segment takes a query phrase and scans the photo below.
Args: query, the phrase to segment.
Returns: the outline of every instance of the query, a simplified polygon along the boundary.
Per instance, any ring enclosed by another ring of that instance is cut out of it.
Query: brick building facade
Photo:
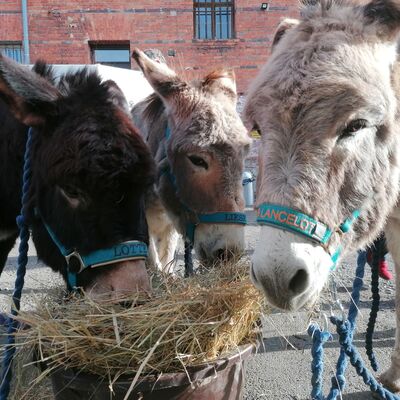
[[[27,0],[27,9],[29,36],[30,62],[34,62],[37,58],[43,58],[51,63],[62,64],[85,64],[94,62],[93,50],[99,48],[118,48],[132,50],[135,46],[142,49],[155,48],[161,50],[168,63],[178,69],[184,70],[189,79],[194,72],[204,73],[216,67],[234,67],[237,77],[239,91],[244,93],[250,81],[256,74],[267,58],[274,30],[282,17],[296,17],[298,13],[297,0],[272,0],[267,3],[263,3],[257,0],[212,1],[208,0],[166,0],[162,1],[144,0]],[[0,50],[5,48],[14,53],[23,42],[21,0],[0,0]],[[135,68],[133,61],[131,67]]]

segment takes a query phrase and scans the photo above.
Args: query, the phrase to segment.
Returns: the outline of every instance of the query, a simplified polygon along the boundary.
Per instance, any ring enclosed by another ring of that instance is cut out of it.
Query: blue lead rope
[[[340,355],[337,364],[336,376],[332,378],[332,387],[327,397],[323,397],[322,386],[323,360],[323,345],[330,337],[330,333],[326,331],[322,331],[316,323],[309,326],[308,333],[313,337],[312,356],[313,354],[312,371],[312,400],[336,400],[345,387],[345,372],[347,367],[348,361],[355,367],[357,373],[370,388],[374,392],[378,394],[382,399],[393,400],[400,400],[400,396],[395,395],[381,385],[368,370],[353,343],[353,338],[356,325],[356,321],[360,296],[360,291],[362,287],[366,262],[366,252],[364,251],[359,253],[357,262],[356,277],[353,283],[352,298],[347,319],[332,316],[330,320],[336,327],[341,348]],[[378,259],[377,255],[374,259],[374,264]]]
[[[8,335],[7,343],[5,348],[1,374],[0,391],[0,400],[7,400],[10,390],[12,378],[12,363],[15,352],[15,333],[18,327],[18,322],[12,317],[17,315],[20,308],[20,303],[28,259],[29,242],[30,233],[28,228],[29,208],[29,201],[30,183],[32,174],[30,153],[33,146],[34,138],[32,128],[29,128],[25,150],[24,163],[22,193],[22,202],[21,215],[17,217],[17,224],[20,230],[20,239],[18,260],[17,275],[12,299],[13,303],[11,310],[11,317],[8,318],[8,327],[7,331]]]

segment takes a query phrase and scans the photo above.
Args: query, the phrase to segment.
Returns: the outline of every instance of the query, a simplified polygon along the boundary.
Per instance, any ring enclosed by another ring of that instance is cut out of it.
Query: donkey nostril
[[[227,256],[227,251],[224,249],[218,249],[216,252],[216,257],[221,261],[222,261],[226,260]]]
[[[296,294],[300,294],[304,292],[308,285],[308,278],[309,280],[308,273],[303,269],[299,269],[290,281],[289,284],[289,288],[292,292]]]
[[[234,254],[232,250],[233,249],[228,249],[224,248],[226,249],[220,249],[216,250],[215,255],[215,257],[219,260],[223,262],[226,262],[231,260],[234,258]]]

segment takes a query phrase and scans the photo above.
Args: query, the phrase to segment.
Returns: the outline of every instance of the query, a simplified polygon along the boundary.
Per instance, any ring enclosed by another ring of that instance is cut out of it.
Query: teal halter
[[[194,239],[195,231],[196,227],[200,224],[226,224],[247,225],[247,218],[245,213],[239,212],[219,212],[203,214],[197,213],[192,210],[180,200],[182,205],[187,211],[196,216],[197,222],[187,222],[186,227],[185,239],[192,245],[194,244]],[[176,181],[175,175],[172,173],[169,162],[166,167],[161,170],[160,175],[166,175],[176,190],[177,190]],[[168,142],[171,137],[171,132],[168,124],[165,131],[165,137]]]
[[[351,216],[343,221],[335,231],[333,231],[325,224],[305,214],[293,209],[283,206],[267,203],[262,203],[257,210],[257,222],[261,225],[268,225],[295,233],[306,237],[318,243],[328,251],[328,243],[331,238],[333,233],[338,232],[342,234],[349,232],[353,224],[360,214],[359,210],[354,211]],[[334,269],[343,247],[339,245],[337,249],[330,255],[333,263],[332,269]]]
[[[77,285],[77,275],[88,268],[93,268],[110,264],[120,261],[125,261],[137,259],[146,259],[148,255],[147,245],[143,242],[134,240],[123,242],[108,248],[96,250],[87,254],[83,255],[74,249],[67,249],[57,237],[52,229],[42,220],[44,225],[51,238],[56,245],[66,261],[68,270],[67,277],[69,290],[76,289]]]

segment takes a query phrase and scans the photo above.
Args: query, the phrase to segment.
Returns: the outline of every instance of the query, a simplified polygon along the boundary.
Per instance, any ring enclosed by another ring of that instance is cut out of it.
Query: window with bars
[[[213,1],[207,0],[194,0],[194,35],[196,39],[208,39],[225,40],[234,38],[234,1],[218,0]]]
[[[18,42],[0,42],[0,53],[4,54],[8,57],[22,64],[23,60],[22,44]]]

